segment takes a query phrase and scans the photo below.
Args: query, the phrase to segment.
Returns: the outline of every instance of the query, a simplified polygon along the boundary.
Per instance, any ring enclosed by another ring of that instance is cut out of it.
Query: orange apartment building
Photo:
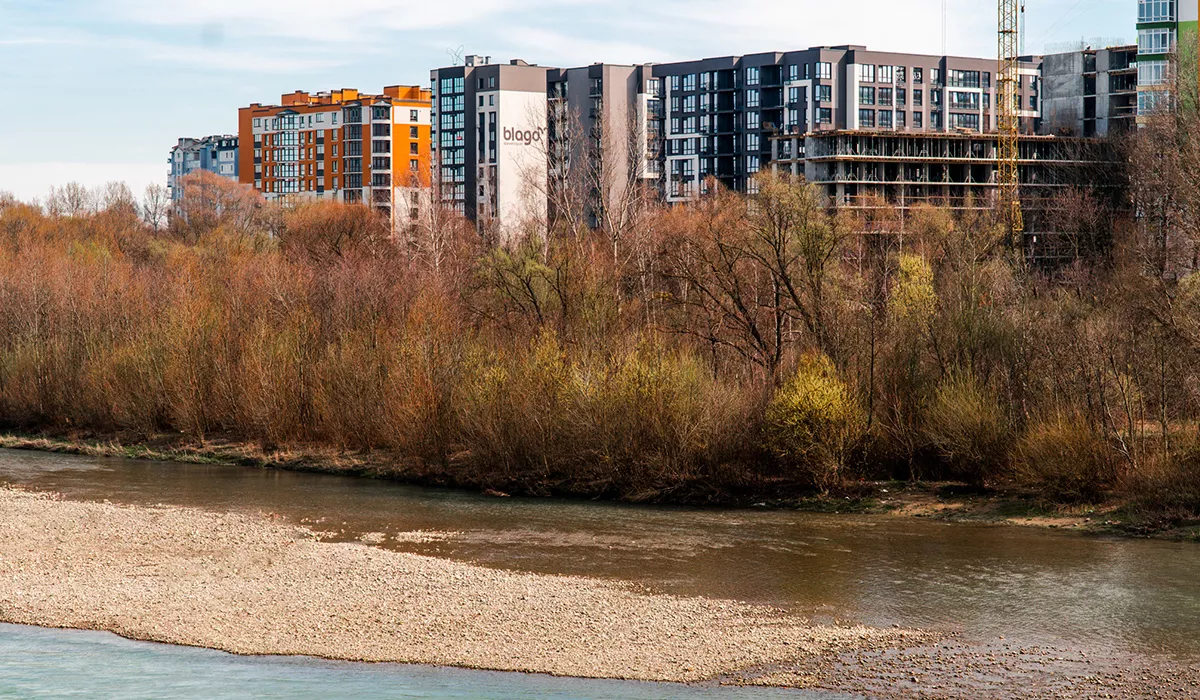
[[[394,228],[411,225],[430,201],[431,91],[415,86],[389,86],[378,96],[347,89],[311,94],[301,91],[282,96],[280,105],[253,104],[239,110],[239,138],[244,145],[239,154],[239,181],[251,185],[267,198],[285,202],[308,199],[329,199],[372,206],[390,219]]]

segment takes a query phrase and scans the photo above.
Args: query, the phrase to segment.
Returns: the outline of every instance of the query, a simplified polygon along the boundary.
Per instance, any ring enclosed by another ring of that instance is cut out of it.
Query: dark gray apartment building
[[[917,133],[987,133],[995,130],[995,60],[868,51],[864,46],[843,45],[792,52],[754,54],[654,66],[654,75],[663,81],[665,105],[665,194],[669,201],[686,199],[701,193],[709,176],[736,190],[752,189],[753,175],[768,166],[778,148],[771,141],[792,138],[787,151],[802,156],[804,134],[841,130],[878,130]],[[1040,62],[1032,59],[1022,62],[1020,108],[1023,129],[1030,133],[1040,128]]]

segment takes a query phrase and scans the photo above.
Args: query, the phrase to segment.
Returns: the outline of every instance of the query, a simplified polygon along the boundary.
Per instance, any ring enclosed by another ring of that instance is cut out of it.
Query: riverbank
[[[613,500],[680,505],[786,509],[807,512],[876,514],[937,520],[1037,527],[1090,534],[1200,541],[1200,521],[1182,521],[1134,511],[1122,502],[1087,505],[1048,504],[1031,494],[997,490],[983,491],[948,482],[862,482],[851,485],[847,495],[804,496],[789,482],[742,484],[738,490],[720,493],[700,485],[663,492],[631,494]],[[119,440],[66,436],[0,434],[0,448],[103,457],[186,463],[221,464],[392,480],[415,485],[458,488],[496,495],[515,495],[604,498],[597,494],[558,489],[551,482],[537,487],[496,477],[484,478],[475,471],[458,469],[455,464],[438,465],[402,458],[384,451],[352,452],[317,447],[267,450],[248,443],[215,439],[202,443],[165,436],[145,441],[123,442]]]
[[[266,517],[211,513],[172,507],[145,508],[59,500],[52,496],[0,488],[0,622],[110,631],[130,638],[218,649],[240,654],[302,655],[357,661],[414,663],[583,677],[692,682],[735,677],[749,669],[794,664],[832,653],[868,651],[928,641],[931,635],[906,630],[814,625],[778,610],[731,602],[643,593],[625,585],[591,579],[514,573],[350,543],[322,542],[320,533]]]

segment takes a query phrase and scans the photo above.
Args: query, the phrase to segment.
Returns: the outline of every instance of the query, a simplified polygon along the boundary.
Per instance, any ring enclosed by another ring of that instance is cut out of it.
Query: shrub
[[[1192,442],[1166,453],[1159,453],[1141,461],[1139,468],[1131,471],[1125,481],[1125,488],[1135,506],[1146,513],[1162,517],[1200,517],[1200,444]]]
[[[766,444],[775,456],[813,486],[825,492],[842,481],[848,455],[862,436],[863,414],[850,389],[839,376],[831,361],[824,355],[811,353],[804,356],[796,373],[776,394],[766,410]]]
[[[1018,485],[1034,489],[1044,498],[1052,501],[1074,503],[1098,503],[1116,484],[1118,457],[1104,435],[1087,421],[1077,416],[1060,415],[1051,419],[1035,423],[1028,430],[1019,445],[1014,463],[1013,476]]]
[[[1007,460],[1010,434],[1004,414],[995,396],[969,373],[949,376],[940,383],[926,414],[926,432],[930,442],[934,445],[951,470],[948,475],[981,487],[990,478],[997,475]]]

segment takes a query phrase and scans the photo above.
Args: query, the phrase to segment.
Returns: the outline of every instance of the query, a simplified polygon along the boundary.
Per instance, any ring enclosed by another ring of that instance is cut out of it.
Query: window
[[[882,66],[878,66],[878,82],[882,83],[891,84],[893,81],[893,66]]]
[[[934,111],[930,113],[930,128],[936,130],[941,130],[943,126],[942,113],[938,111]]]
[[[991,87],[991,72],[982,72],[982,87],[987,88]]]
[[[932,106],[938,107],[942,105],[942,91],[934,89],[930,91],[930,102]]]
[[[260,118],[255,118],[253,121],[253,127],[256,128],[260,128],[262,125],[262,119]]]
[[[949,91],[950,105],[951,109],[974,110],[980,109],[980,93],[974,92]]]
[[[930,80],[931,84],[936,85],[942,85],[942,76],[941,69],[937,68],[931,68],[930,73]]]
[[[1167,54],[1173,51],[1176,41],[1175,29],[1161,28],[1138,30],[1138,51],[1139,55]]]
[[[372,143],[372,153],[389,153],[391,150],[391,142],[387,140],[374,140]]]
[[[893,88],[879,88],[877,93],[878,99],[878,104],[881,106],[892,106],[893,102]]]
[[[788,90],[788,104],[793,105],[800,103],[800,87],[790,87]]]
[[[419,110],[414,109],[410,111],[410,117],[409,122],[419,122]]]
[[[1175,0],[1139,0],[1138,22],[1142,23],[1151,22],[1172,22],[1176,21],[1176,4]]]
[[[689,74],[684,76],[683,83],[683,87],[684,91],[695,91],[697,83],[697,74]]]
[[[906,121],[907,113],[904,111],[899,111],[895,113],[895,128],[906,128]]]
[[[876,126],[875,117],[875,110],[871,109],[859,109],[858,116],[860,128],[872,128]]]
[[[410,155],[417,155],[419,152],[419,144],[415,143],[410,143]]]
[[[919,129],[923,128],[923,114],[920,112],[914,112],[912,115],[912,127]]]
[[[749,86],[758,86],[760,83],[760,67],[750,67],[745,69],[746,85]]]
[[[760,157],[756,155],[751,155],[747,157],[747,173],[750,174],[758,173],[760,170]]]
[[[913,89],[913,106],[923,106],[923,89]]]
[[[897,106],[903,107],[907,105],[907,88],[896,88],[895,95],[895,102]]]
[[[746,107],[751,108],[757,108],[760,103],[760,91],[756,89],[746,90]]]
[[[875,87],[863,86],[859,88],[859,103],[863,105],[875,105]]]
[[[950,70],[949,75],[949,87],[978,88],[981,86],[981,73],[977,71]]]
[[[832,64],[829,62],[820,62],[816,64],[816,78],[826,80],[832,79]]]
[[[419,160],[414,159],[410,159],[409,163],[410,167],[410,171],[415,172],[419,171]]]
[[[697,111],[697,106],[698,102],[697,95],[687,95],[684,100],[683,109],[686,112],[693,112]]]
[[[1138,95],[1138,115],[1150,115],[1170,108],[1170,93],[1162,91],[1156,91],[1154,92],[1140,92]]]
[[[761,124],[761,113],[757,111],[750,111],[746,113],[746,129],[759,129]]]
[[[913,75],[913,83],[919,84],[923,82],[923,68],[919,67],[914,67],[912,71]]]
[[[979,132],[980,122],[979,114],[966,114],[952,113],[950,116],[950,126],[957,129],[964,129]]]
[[[827,108],[823,107],[816,110],[816,122],[822,124],[832,124],[832,108]]]
[[[372,106],[372,121],[386,120],[390,120],[390,108],[386,106]]]
[[[895,70],[896,70],[896,83],[905,83],[907,79],[907,68],[904,66],[897,66]]]
[[[858,64],[858,78],[860,82],[875,82],[876,68],[874,65],[864,64]]]
[[[815,100],[820,103],[828,103],[832,101],[831,95],[832,87],[828,85],[819,85],[815,87]]]
[[[750,152],[759,151],[761,147],[761,142],[758,134],[751,133],[746,135],[746,150]]]
[[[893,112],[885,110],[878,113],[878,125],[880,128],[889,129],[893,127]]]
[[[799,65],[795,64],[787,65],[787,81],[795,81],[799,80]]]
[[[683,122],[683,133],[689,134],[693,134],[697,132],[697,117],[686,117]]]
[[[1038,106],[1037,103],[1037,99],[1038,99],[1036,95],[1030,95],[1029,100],[1029,110],[1037,110]]]
[[[418,127],[410,127],[410,138],[414,139],[419,138],[419,132]]]
[[[681,76],[677,75],[671,75],[670,78],[670,88],[672,92],[678,92],[681,88]]]

